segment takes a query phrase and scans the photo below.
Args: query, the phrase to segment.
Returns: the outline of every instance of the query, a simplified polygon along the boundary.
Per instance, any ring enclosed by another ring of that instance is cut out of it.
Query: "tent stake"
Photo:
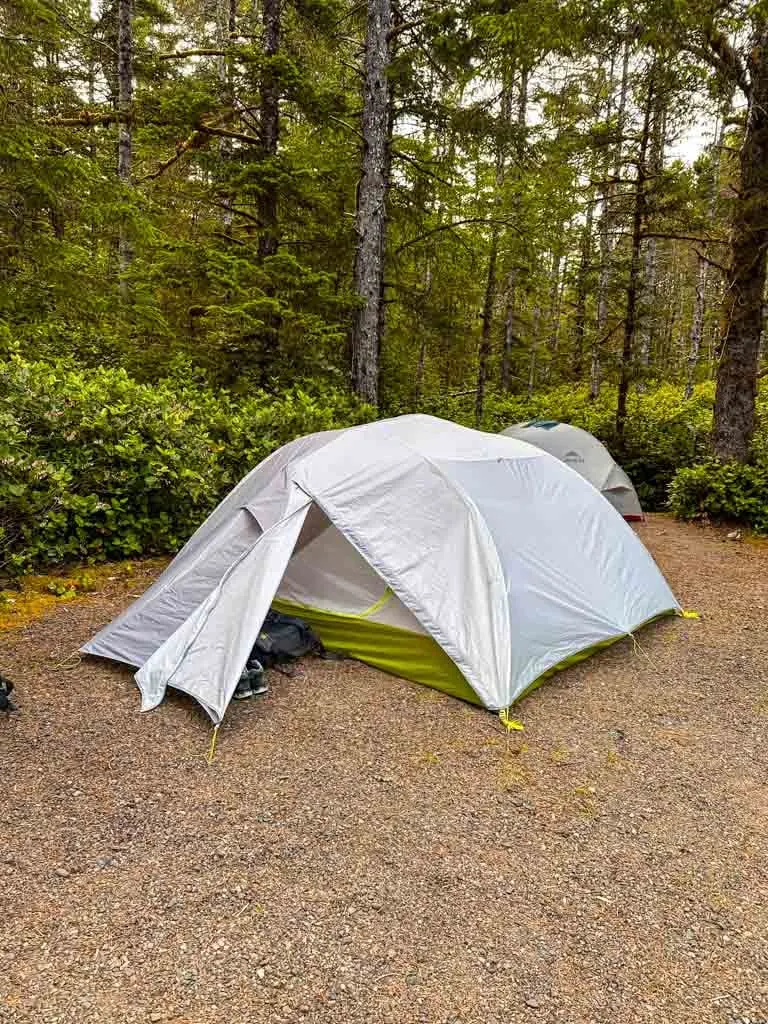
[[[217,738],[220,726],[218,723],[213,731],[207,757],[207,762],[209,765],[213,762],[216,746]]]

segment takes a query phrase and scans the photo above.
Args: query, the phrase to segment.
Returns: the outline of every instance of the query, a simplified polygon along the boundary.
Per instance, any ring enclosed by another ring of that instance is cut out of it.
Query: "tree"
[[[390,0],[368,0],[365,45],[361,175],[357,191],[356,232],[357,238],[354,267],[354,291],[360,302],[353,316],[351,343],[353,388],[358,395],[375,407],[378,403],[379,381],[379,361],[382,327],[384,322],[383,297],[386,226],[386,200],[389,183],[389,164],[390,96],[388,76],[390,63],[390,33],[392,29],[392,14]]]
[[[745,61],[722,35],[713,32],[709,38],[710,50],[735,79],[749,102],[740,157],[740,179],[731,228],[730,259],[722,315],[723,322],[714,413],[714,451],[721,460],[747,460],[755,424],[755,401],[768,253],[768,17],[756,12],[752,17],[750,38]]]

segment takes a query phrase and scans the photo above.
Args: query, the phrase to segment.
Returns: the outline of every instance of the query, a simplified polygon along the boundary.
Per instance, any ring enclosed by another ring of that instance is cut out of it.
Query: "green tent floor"
[[[392,674],[436,689],[481,707],[483,703],[453,661],[431,637],[358,616],[318,609],[275,598],[272,606],[278,611],[301,618],[311,626],[328,650],[341,653]],[[625,638],[631,634],[621,633],[589,647],[568,657],[546,671],[531,683],[517,700],[528,694],[556,673],[579,662]],[[643,625],[674,613],[673,609],[655,617]]]

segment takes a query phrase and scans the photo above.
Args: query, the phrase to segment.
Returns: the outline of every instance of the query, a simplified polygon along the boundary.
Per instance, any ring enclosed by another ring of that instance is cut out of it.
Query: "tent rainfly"
[[[594,436],[581,428],[554,420],[539,419],[517,424],[504,429],[501,434],[535,445],[564,462],[595,486],[624,518],[631,521],[638,521],[645,518],[635,489],[626,473],[615,461],[606,447]]]
[[[388,671],[495,710],[505,709],[556,669],[635,631],[656,616],[680,610],[674,595],[638,537],[582,477],[540,449],[509,437],[482,433],[428,416],[413,415],[301,437],[279,449],[248,474],[202,525],[151,588],[82,649],[135,666],[144,711],[159,705],[169,685],[195,697],[216,724],[221,721],[269,607],[303,616],[328,646]]]

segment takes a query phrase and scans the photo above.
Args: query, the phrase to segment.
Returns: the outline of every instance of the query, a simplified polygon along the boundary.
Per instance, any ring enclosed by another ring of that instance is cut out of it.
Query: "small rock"
[[[727,534],[727,539],[731,541],[737,541],[741,540],[741,532],[737,530],[733,530]]]
[[[263,980],[265,976],[265,972],[264,968],[259,967],[256,972],[257,976],[260,980]]]
[[[65,878],[69,877],[70,873],[67,868],[61,867],[55,868],[55,874],[61,878]]]
[[[525,1005],[530,1008],[536,1009],[540,1008],[541,1004],[537,998],[529,996],[525,998]]]
[[[155,1011],[149,1014],[149,1021],[154,1023],[157,1022],[162,1021],[164,1017],[163,1013],[159,1011]]]

